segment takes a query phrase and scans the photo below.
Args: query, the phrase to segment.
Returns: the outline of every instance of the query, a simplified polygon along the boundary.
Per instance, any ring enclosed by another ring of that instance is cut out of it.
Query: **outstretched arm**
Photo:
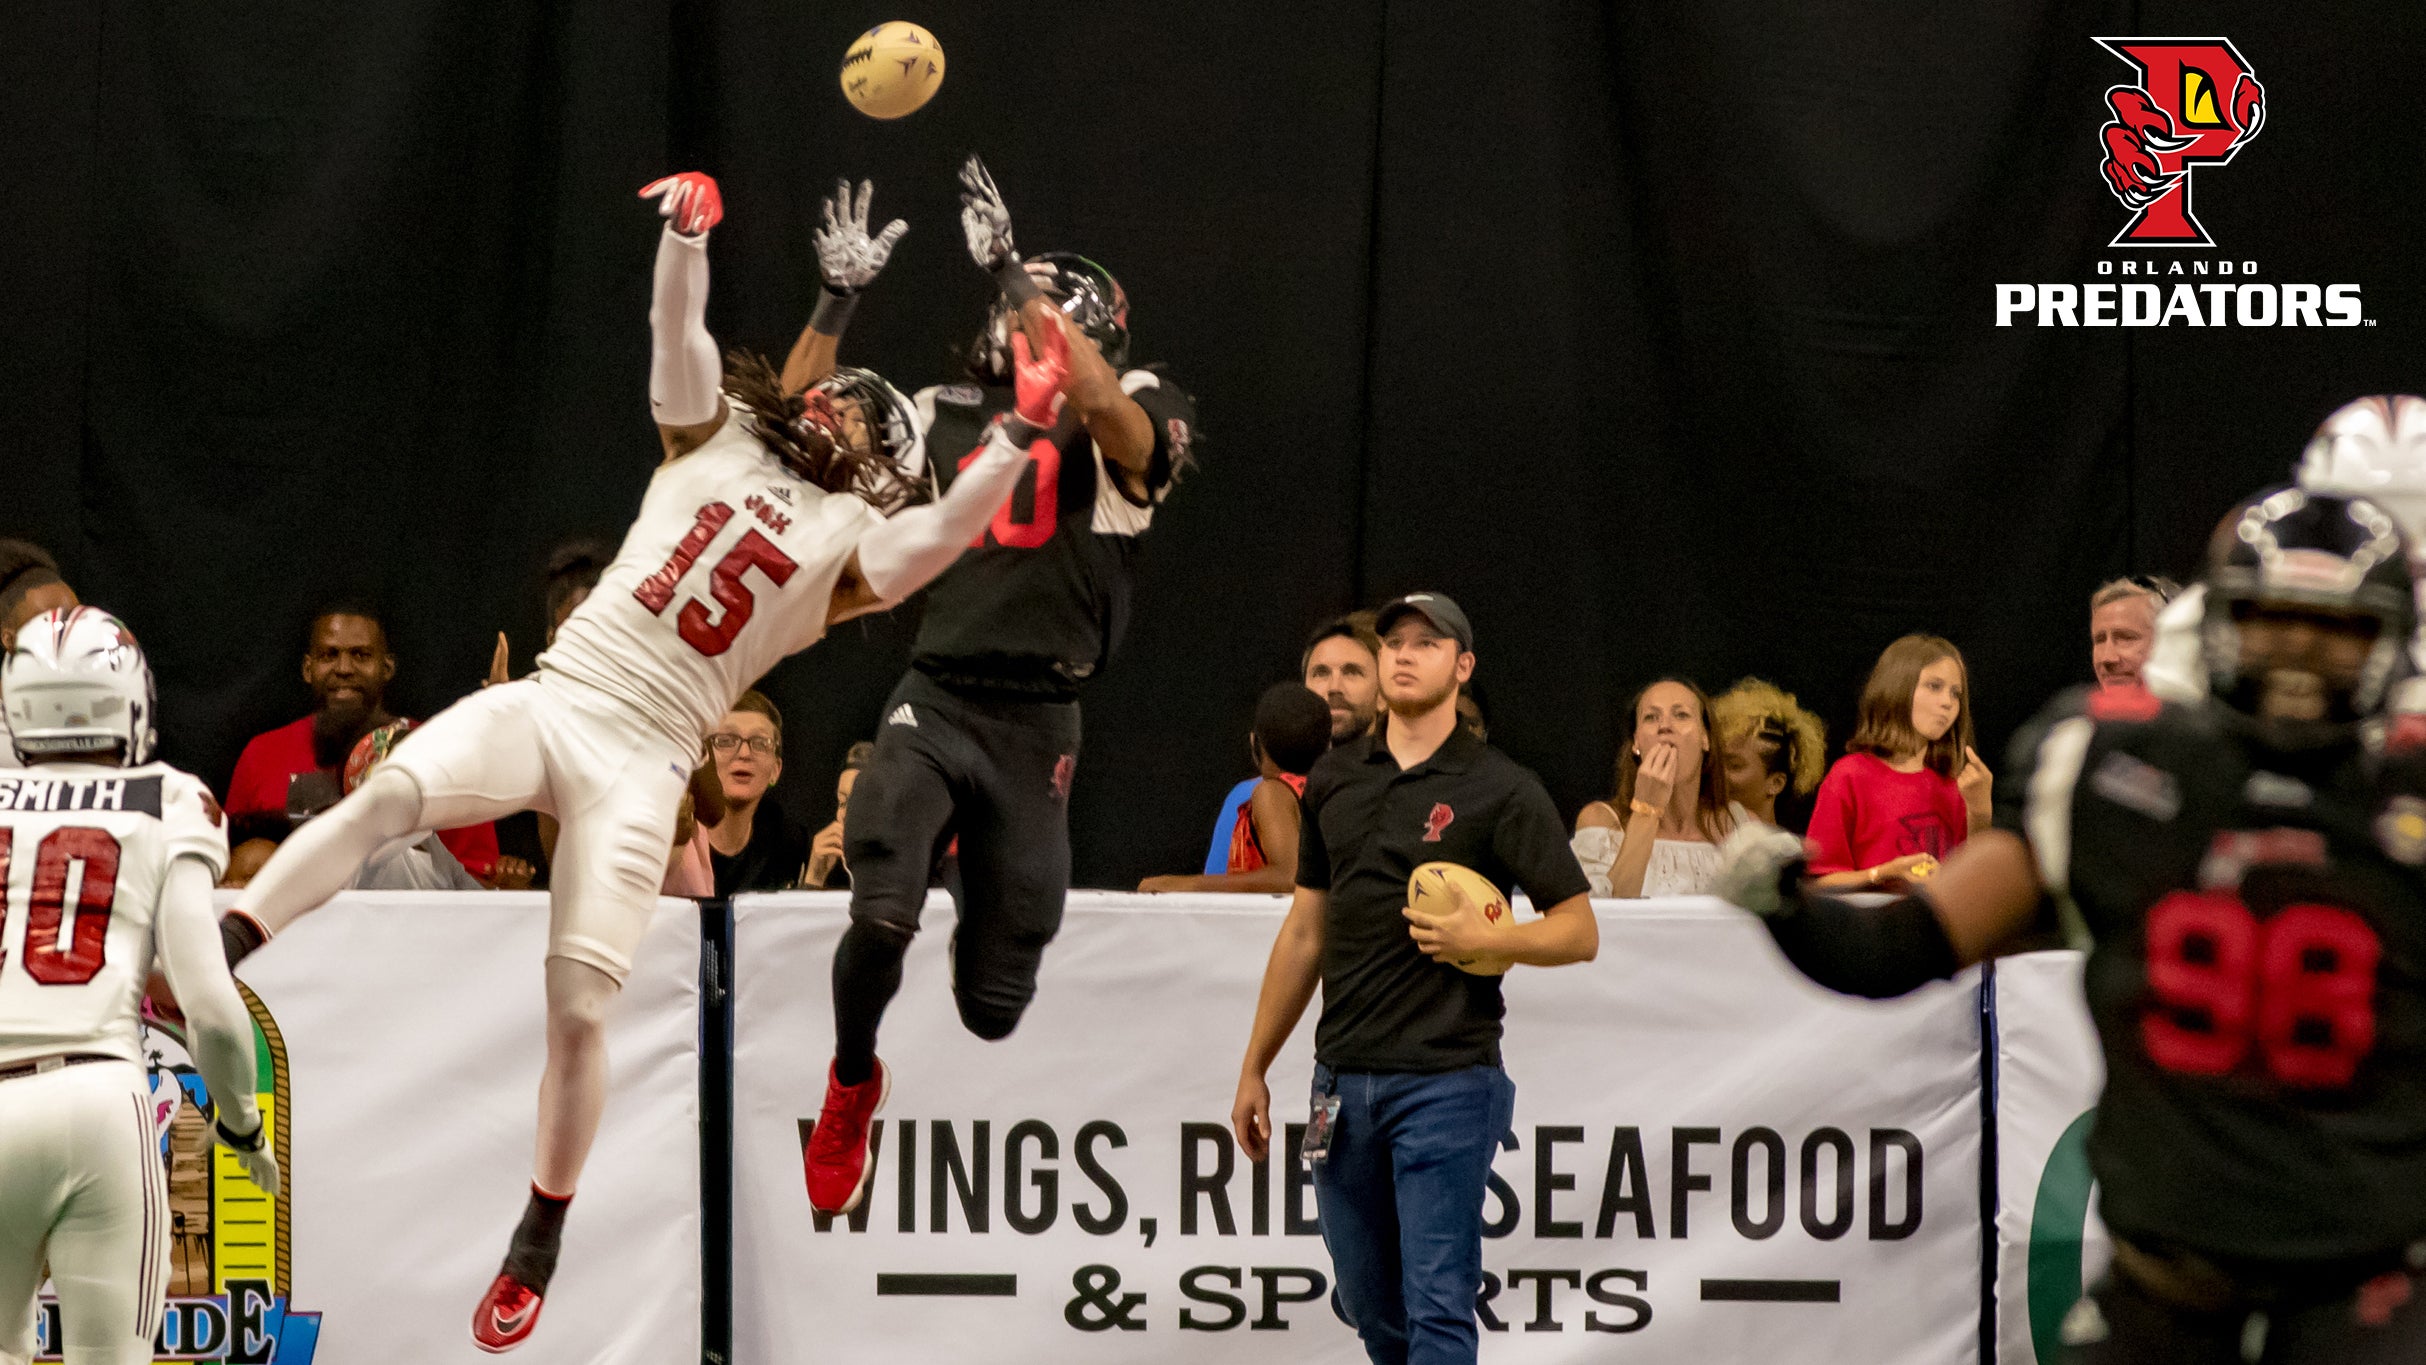
[[[1014,337],[1016,406],[989,426],[985,441],[959,471],[945,495],[936,502],[902,510],[863,534],[835,589],[828,619],[830,623],[890,607],[941,575],[980,534],[1011,493],[1030,460],[1029,447],[1054,425],[1067,375],[1068,353],[1054,332],[1041,355],[1030,353],[1024,335]]]
[[[640,197],[659,199],[659,211],[668,221],[659,243],[650,316],[652,343],[650,400],[667,460],[678,458],[712,438],[727,416],[721,390],[721,359],[704,322],[709,277],[705,252],[707,232],[722,218],[721,200],[715,181],[701,172],[686,172],[654,182],[640,191]]]
[[[834,195],[823,201],[822,225],[814,237],[821,278],[820,294],[812,317],[795,343],[783,367],[781,381],[784,393],[801,393],[835,371],[840,339],[855,306],[859,293],[881,273],[895,244],[907,231],[907,223],[897,218],[872,237],[868,230],[873,182],[862,180],[855,202],[848,181],[840,180]]]
[[[213,870],[201,857],[179,856],[172,861],[162,890],[155,930],[156,958],[187,1022],[192,1054],[208,1087],[216,1115],[216,1136],[240,1156],[255,1183],[274,1195],[278,1188],[278,1167],[268,1147],[256,1096],[258,1082],[252,1021],[235,988],[211,910]]]

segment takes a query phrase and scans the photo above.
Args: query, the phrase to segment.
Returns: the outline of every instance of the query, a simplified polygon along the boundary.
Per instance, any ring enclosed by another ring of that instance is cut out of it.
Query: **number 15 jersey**
[[[2022,733],[1999,784],[1998,824],[2026,837],[2072,938],[2091,942],[2085,987],[2108,1073],[2088,1149],[2105,1219],[2119,1236],[2237,1261],[2312,1262],[2383,1253],[2426,1235],[2426,748],[2375,754],[2357,745],[2287,754],[2261,746],[2241,718],[2216,705],[2166,705],[2137,691],[2073,694]]]
[[[566,621],[538,665],[623,700],[684,746],[695,746],[737,698],[782,659],[815,643],[826,631],[832,592],[861,535],[883,519],[865,500],[848,493],[828,493],[794,474],[755,435],[749,410],[731,404],[727,419],[713,437],[692,452],[659,467],[620,549],[596,587]]]
[[[154,961],[155,920],[169,866],[180,855],[202,858],[215,882],[227,867],[228,847],[220,809],[199,779],[158,762],[129,769],[103,765],[51,763],[0,773],[0,1066],[60,1053],[104,1054],[140,1064],[137,1010]]]

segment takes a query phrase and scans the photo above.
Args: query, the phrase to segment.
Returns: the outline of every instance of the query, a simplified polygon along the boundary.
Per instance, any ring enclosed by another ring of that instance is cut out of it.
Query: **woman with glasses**
[[[782,723],[779,709],[760,692],[744,692],[707,738],[727,807],[725,817],[706,834],[711,850],[715,895],[728,896],[743,892],[786,889],[795,884],[809,856],[808,830],[766,797],[782,774]]]

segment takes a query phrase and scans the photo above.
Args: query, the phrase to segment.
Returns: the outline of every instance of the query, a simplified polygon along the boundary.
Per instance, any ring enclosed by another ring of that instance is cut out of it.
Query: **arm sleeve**
[[[230,1130],[241,1133],[257,1129],[261,1121],[256,1099],[257,1076],[252,1024],[229,973],[211,906],[214,870],[200,857],[180,855],[170,861],[155,922],[155,955],[189,1023],[194,1055],[219,1115]]]
[[[1570,845],[1551,798],[1534,775],[1526,771],[1515,794],[1502,812],[1493,832],[1493,852],[1538,911],[1577,896],[1590,894],[1592,887]]]
[[[1858,870],[1852,849],[1852,785],[1846,760],[1840,759],[1827,773],[1814,799],[1814,805],[1806,834],[1810,850],[1809,871],[1815,875]]]
[[[1145,474],[1149,501],[1158,505],[1182,473],[1194,464],[1196,406],[1192,397],[1152,368],[1125,371],[1121,377],[1122,390],[1141,406],[1153,430],[1153,447]]]
[[[1594,825],[1578,830],[1570,839],[1570,847],[1590,885],[1592,895],[1608,898],[1614,894],[1610,874],[1623,845],[1623,833],[1603,826]]]
[[[705,233],[686,237],[669,225],[662,231],[655,269],[650,322],[652,334],[650,397],[655,420],[663,426],[691,426],[711,421],[717,414],[721,371],[716,345],[703,323],[708,284]]]
[[[1036,431],[1013,416],[990,425],[985,441],[938,501],[905,509],[864,532],[857,545],[860,574],[871,590],[887,603],[898,603],[941,574],[975,540],[1016,486],[1029,461],[1023,438],[1035,439]]]

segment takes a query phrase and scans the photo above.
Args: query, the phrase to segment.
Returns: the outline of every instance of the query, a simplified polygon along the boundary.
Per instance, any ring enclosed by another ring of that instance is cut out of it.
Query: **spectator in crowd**
[[[1627,708],[1633,731],[1615,763],[1615,799],[1590,803],[1578,816],[1571,845],[1596,895],[1626,898],[1699,894],[1708,889],[1719,867],[1718,844],[1751,814],[1730,800],[1723,766],[1713,751],[1715,730],[1710,699],[1691,681],[1666,677],[1645,687]]]
[[[255,736],[242,752],[228,786],[225,805],[234,838],[265,837],[280,841],[295,824],[333,805],[342,794],[340,768],[363,735],[395,718],[385,709],[386,690],[398,669],[381,618],[366,606],[347,604],[325,609],[311,619],[300,672],[314,700],[314,711],[289,725]],[[494,829],[485,824],[441,832],[440,838],[468,872],[502,885],[528,885],[530,871],[527,862],[501,864]]]
[[[1729,798],[1762,823],[1777,825],[1776,802],[1790,787],[1798,797],[1809,797],[1820,782],[1825,768],[1826,732],[1822,719],[1800,706],[1794,696],[1761,679],[1746,677],[1712,702]]]
[[[17,629],[44,612],[79,605],[77,595],[63,582],[55,559],[43,549],[23,540],[0,539],[0,656],[12,648]],[[0,770],[19,767],[4,715],[0,712]]]
[[[410,845],[399,842],[378,851],[359,868],[347,888],[356,890],[467,891],[484,889],[433,833]],[[366,734],[357,742],[343,768],[342,787],[350,794],[413,728],[411,720],[389,721]]]
[[[2093,672],[2099,687],[2142,686],[2142,672],[2154,648],[2157,614],[2179,591],[2179,586],[2163,578],[2134,576],[2113,580],[2097,588],[2091,599],[2091,636]]]
[[[835,786],[836,811],[833,820],[813,838],[806,872],[802,884],[807,889],[834,889],[848,887],[849,875],[845,855],[844,828],[850,796],[859,775],[874,755],[875,747],[871,741],[853,743],[847,752]]]
[[[1456,711],[1459,729],[1474,740],[1487,742],[1489,733],[1485,711],[1478,692],[1471,689],[1471,683],[1468,690],[1462,690],[1458,696]]]
[[[782,773],[782,719],[776,706],[757,690],[744,692],[708,738],[726,807],[725,815],[708,833],[717,896],[790,888],[802,879],[808,859],[808,838],[802,827],[766,798]]]
[[[243,841],[232,848],[228,867],[218,886],[229,889],[240,889],[246,886],[268,861],[277,848],[275,841],[264,838],[254,838]]]
[[[1942,637],[1914,634],[1897,639],[1883,652],[1862,692],[1857,725],[1846,755],[1833,765],[1820,786],[1808,832],[1811,875],[1823,886],[1881,886],[1922,880],[1934,872],[1940,859],[1989,822],[1991,775],[1972,747],[1973,724],[1966,666],[1958,649]]]
[[[1298,683],[1276,683],[1258,699],[1249,749],[1261,779],[1238,813],[1233,827],[1227,869],[1223,874],[1158,876],[1146,879],[1138,889],[1143,892],[1237,892],[1288,894],[1294,885],[1301,814],[1300,803],[1311,766],[1331,747],[1334,713],[1325,700]]]
[[[1356,612],[1327,621],[1313,633],[1300,660],[1303,685],[1326,702],[1331,722],[1331,743],[1335,746],[1370,733],[1379,712],[1378,662],[1380,645],[1369,612]]]

